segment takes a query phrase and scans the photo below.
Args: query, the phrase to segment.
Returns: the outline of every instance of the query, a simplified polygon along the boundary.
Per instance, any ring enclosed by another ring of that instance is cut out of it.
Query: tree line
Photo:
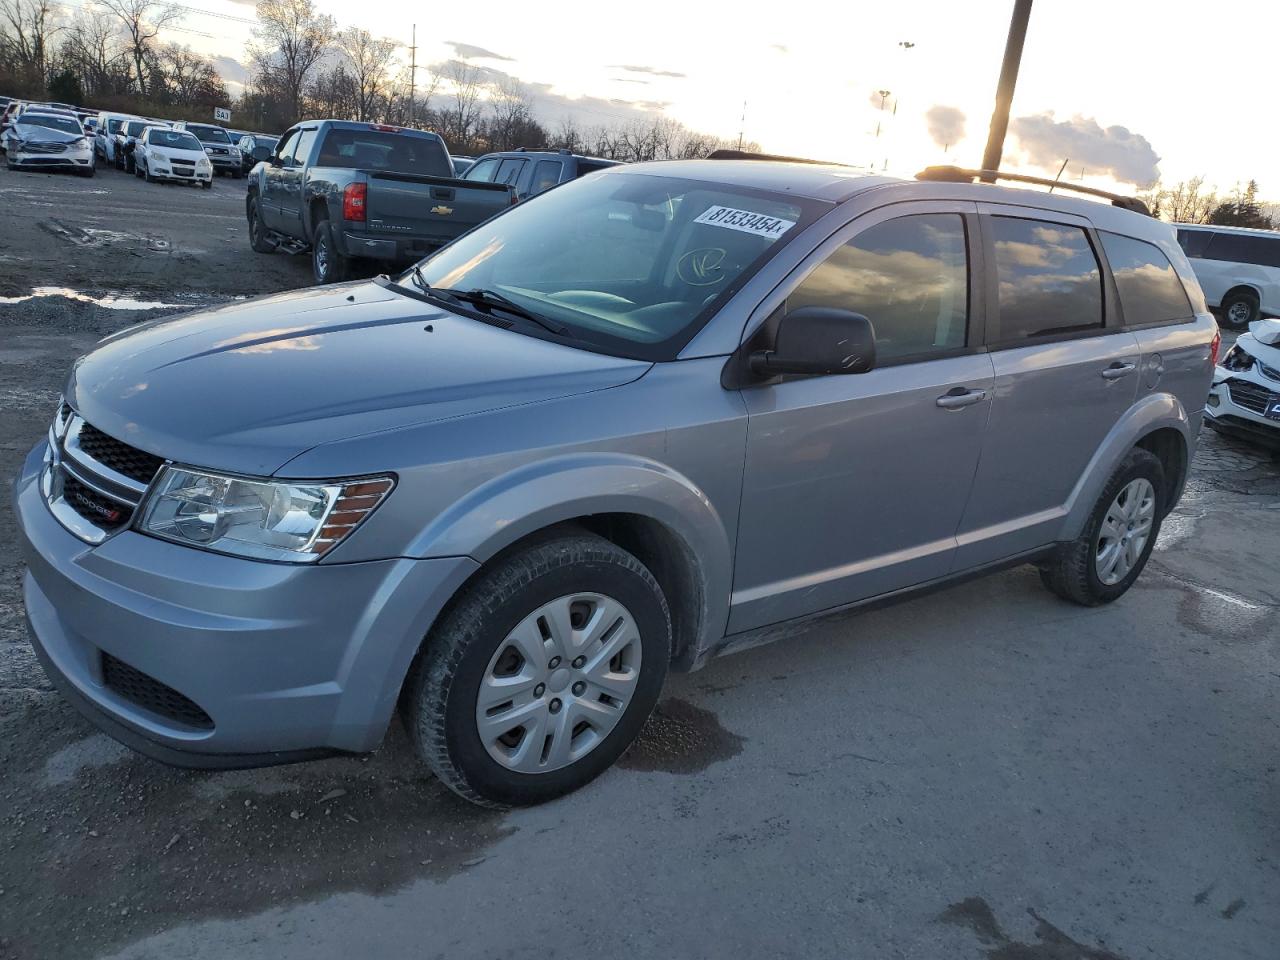
[[[1280,229],[1280,209],[1261,203],[1258,198],[1259,187],[1256,180],[1251,179],[1244,185],[1237,184],[1230,194],[1220,195],[1216,188],[1206,186],[1204,177],[1198,176],[1171,186],[1166,186],[1158,182],[1140,196],[1154,215],[1169,222],[1241,227],[1260,229]]]

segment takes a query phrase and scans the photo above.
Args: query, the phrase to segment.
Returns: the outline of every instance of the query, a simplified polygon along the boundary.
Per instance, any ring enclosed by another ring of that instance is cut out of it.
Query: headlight
[[[203,157],[198,159],[196,165],[200,168],[206,168],[210,167],[210,162],[207,157]]]
[[[379,505],[395,484],[389,477],[329,482],[281,482],[231,477],[169,465],[162,473],[148,497],[140,525],[142,532],[195,547],[258,559],[304,563],[316,561],[345,538]]]
[[[1225,369],[1234,372],[1246,372],[1254,365],[1254,358],[1238,345],[1233,345],[1221,362],[1221,366]]]

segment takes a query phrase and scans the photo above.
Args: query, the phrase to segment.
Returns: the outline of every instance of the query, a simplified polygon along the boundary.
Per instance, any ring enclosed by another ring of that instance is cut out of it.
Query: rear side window
[[[562,162],[553,160],[540,160],[535,166],[533,178],[529,191],[531,195],[539,193],[556,185],[560,182],[563,166]]]
[[[1220,232],[1214,234],[1213,239],[1204,255],[1208,259],[1272,267],[1280,267],[1280,234],[1275,239],[1232,233]]]
[[[452,178],[452,166],[442,142],[434,138],[403,133],[372,130],[331,128],[325,136],[314,166],[356,168],[380,172]]]
[[[1189,258],[1202,258],[1213,236],[1212,231],[1202,230],[1177,230],[1177,241]]]
[[[1103,324],[1103,299],[1101,270],[1085,231],[1079,227],[1036,220],[995,216],[988,221],[993,233],[998,284],[999,332],[996,339],[1007,342],[1101,328]]]
[[[1101,236],[1103,248],[1115,278],[1126,325],[1144,325],[1192,318],[1193,311],[1181,281],[1166,255],[1155,245],[1129,237],[1103,232]]]
[[[968,311],[968,266],[964,223],[960,214],[927,214],[908,216],[880,223],[858,234],[814,270],[787,299],[787,310],[808,306],[843,308],[869,317],[875,330],[878,362],[923,356],[965,347]]]

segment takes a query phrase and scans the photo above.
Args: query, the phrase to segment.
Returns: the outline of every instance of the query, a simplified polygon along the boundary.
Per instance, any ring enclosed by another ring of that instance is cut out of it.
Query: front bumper
[[[202,183],[212,181],[213,172],[211,169],[201,170],[193,168],[189,171],[181,168],[171,167],[162,170],[157,170],[152,172],[153,179],[180,182],[197,182]]]
[[[93,548],[57,523],[39,490],[46,445],[43,441],[27,458],[14,491],[20,543],[27,565],[24,592],[33,645],[52,681],[87,718],[118,739],[165,762],[211,767],[246,766],[291,761],[330,751],[369,751],[381,741],[412,658],[439,610],[477,565],[467,557],[421,560],[401,558],[350,564],[275,564],[211,554],[125,530]],[[184,702],[208,720],[197,721],[171,704]]]
[[[239,156],[234,157],[227,155],[209,154],[209,159],[214,169],[235,172],[240,172],[242,168],[241,160]]]
[[[1254,441],[1263,445],[1280,449],[1280,421],[1267,418],[1262,411],[1280,399],[1280,382],[1272,381],[1253,371],[1235,373],[1219,368],[1216,372],[1205,410],[1205,423],[1213,429]]]
[[[10,152],[8,162],[19,168],[79,170],[90,168],[93,164],[93,155],[88,151],[80,153],[24,153]]]

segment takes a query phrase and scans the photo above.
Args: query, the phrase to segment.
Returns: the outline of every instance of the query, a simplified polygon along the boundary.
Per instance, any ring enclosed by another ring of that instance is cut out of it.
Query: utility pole
[[[416,23],[412,25],[411,44],[411,65],[410,86],[408,120],[407,126],[413,127],[415,108],[416,57]]]
[[[1008,123],[1010,110],[1015,88],[1032,4],[1032,0],[1015,0],[1002,66],[998,83],[995,106],[990,125],[989,136],[983,156],[982,169],[992,171],[999,170]],[[983,181],[994,182],[994,176],[983,176]]]
[[[741,119],[740,122],[740,130],[737,145],[738,151],[741,151],[744,137],[745,119],[745,115],[747,107],[747,101],[744,100]]]

